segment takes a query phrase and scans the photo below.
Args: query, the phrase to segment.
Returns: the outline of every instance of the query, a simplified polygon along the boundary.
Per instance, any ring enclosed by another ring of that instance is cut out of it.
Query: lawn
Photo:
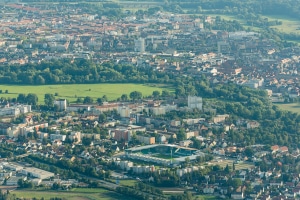
[[[203,195],[196,195],[195,198],[195,200],[199,199],[204,200],[215,200],[219,198],[215,196]]]
[[[121,186],[132,187],[134,187],[138,181],[132,179],[124,180],[117,179],[113,178],[112,178],[107,181],[109,181],[113,183],[115,183]]]
[[[282,25],[270,26],[277,29],[278,31],[286,33],[295,33],[299,34],[300,32],[300,24],[299,20],[292,18],[284,16],[278,15],[268,15],[266,16],[261,16],[267,18],[268,18],[269,22],[271,20],[277,20],[282,22]]]
[[[300,103],[294,103],[284,104],[278,103],[274,105],[278,106],[281,110],[284,110],[294,112],[300,114]]]
[[[268,18],[269,21],[272,21],[277,20],[282,22],[282,24],[280,25],[272,26],[270,27],[276,29],[280,32],[287,33],[293,33],[300,34],[300,24],[299,20],[292,18],[284,16],[278,15],[261,15],[262,18]],[[254,31],[258,31],[258,33],[261,29],[257,27],[254,27],[246,25],[246,23],[244,19],[240,19],[236,16],[235,15],[217,14],[210,14],[208,15],[213,17],[220,16],[222,20],[223,19],[228,21],[229,19],[230,21],[235,20],[242,24],[244,27],[245,28],[249,28]]]
[[[0,85],[0,88],[3,92],[0,97],[11,98],[17,97],[19,93],[25,93],[23,94],[33,93],[37,95],[39,100],[39,103],[43,103],[44,99],[44,94],[49,93],[53,94],[58,93],[58,96],[55,98],[65,98],[69,100],[69,102],[75,102],[78,97],[83,97],[89,96],[96,100],[96,99],[105,95],[108,97],[108,100],[115,100],[123,94],[127,94],[129,96],[130,92],[135,91],[141,91],[143,96],[147,96],[151,95],[153,91],[157,90],[161,92],[162,90],[166,90],[173,91],[166,85],[152,84],[90,84],[67,84],[65,85],[41,85],[33,86],[11,85]],[[8,90],[7,94],[4,92]]]
[[[170,160],[171,160],[171,155],[169,154],[154,154],[150,156],[154,157],[159,158]],[[178,158],[178,156],[174,155],[172,155],[172,160],[174,158]]]
[[[122,187],[123,186],[131,187],[136,186],[134,185],[138,182],[135,180],[120,180],[119,183]]]
[[[16,190],[11,192],[11,194],[15,194],[17,198],[36,198],[41,199],[43,196],[45,200],[47,200],[57,197],[68,200],[95,200],[99,199],[104,200],[128,200],[133,199],[117,193],[103,189],[97,188],[75,188],[70,191],[46,191],[24,190]]]

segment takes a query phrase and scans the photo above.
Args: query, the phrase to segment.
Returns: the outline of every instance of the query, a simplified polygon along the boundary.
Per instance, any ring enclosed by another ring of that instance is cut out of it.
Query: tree
[[[17,183],[20,188],[23,188],[24,187],[24,183],[23,179],[19,179]]]
[[[177,132],[177,140],[180,141],[187,139],[186,138],[185,130],[183,128],[179,128],[181,129]]]
[[[229,186],[231,186],[236,189],[240,186],[242,185],[242,181],[239,179],[235,178],[233,179],[229,179],[228,182]]]
[[[78,97],[76,101],[76,103],[83,103],[83,102],[82,98]]]
[[[105,95],[103,95],[102,100],[105,102],[109,101],[108,100],[107,96]]]
[[[26,102],[31,105],[37,105],[38,101],[38,98],[36,94],[30,93],[29,93],[26,98]]]
[[[99,116],[99,122],[102,123],[106,121],[106,115],[103,113],[102,112]]]
[[[224,169],[224,172],[228,174],[229,172],[230,174],[230,169],[228,165],[228,163]]]
[[[170,96],[170,92],[166,90],[163,90],[162,93],[161,97],[162,95],[162,97],[166,97]]]
[[[82,144],[86,146],[90,146],[91,142],[92,142],[91,138],[87,137],[83,137],[82,140]]]
[[[36,77],[35,75],[35,83],[40,85],[45,84],[45,80],[41,75],[37,75]]]
[[[190,162],[190,159],[191,158],[187,157],[185,159],[185,163],[187,166]]]
[[[152,95],[155,99],[159,98],[160,94],[160,92],[158,91],[153,91]]]
[[[121,97],[122,102],[123,101],[127,101],[128,99],[128,95],[126,94],[122,94]]]
[[[84,105],[85,104],[93,103],[93,99],[91,97],[87,96],[86,96],[83,101]]]
[[[247,147],[244,152],[247,157],[252,157],[254,153],[252,149],[248,147]]]
[[[17,101],[17,102],[22,103],[26,103],[26,95],[24,94],[18,94]]]
[[[45,94],[44,98],[44,102],[46,106],[50,108],[51,107],[53,107],[55,98],[53,94],[46,93],[48,94]]]
[[[61,185],[55,182],[54,184],[53,182],[52,189],[55,190],[59,189]]]
[[[176,88],[175,93],[177,96],[181,96],[185,95],[185,91],[184,87],[180,86]]]
[[[131,95],[129,95],[132,100],[135,100],[143,98],[142,97],[142,93],[138,91],[134,91],[129,94]]]
[[[102,98],[97,98],[97,102],[99,105],[103,105],[103,101]]]

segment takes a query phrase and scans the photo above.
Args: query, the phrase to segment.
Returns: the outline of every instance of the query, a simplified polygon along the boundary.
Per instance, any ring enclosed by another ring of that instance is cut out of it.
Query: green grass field
[[[137,182],[136,180],[131,180],[133,179],[129,180],[122,180],[118,179],[119,185],[122,186],[130,187],[134,187]],[[116,183],[116,179],[111,178],[111,179],[108,180],[112,182],[115,183]]]
[[[130,187],[136,186],[134,185],[138,182],[135,180],[120,180],[120,182],[119,182],[121,186],[125,186]]]
[[[299,20],[292,18],[284,16],[278,15],[269,15],[265,16],[261,16],[264,17],[269,19],[267,20],[277,20],[282,22],[282,25],[270,26],[277,29],[278,31],[286,33],[295,33],[299,34],[300,32],[300,24]]]
[[[202,200],[215,200],[219,198],[215,196],[205,195],[197,195],[196,197],[195,195],[195,200],[199,200],[197,199]]]
[[[171,160],[171,155],[169,154],[153,154],[155,155],[150,155],[153,157],[165,159],[167,160]],[[178,158],[178,156],[174,155],[172,155],[172,161],[174,158]]]
[[[129,97],[130,92],[135,91],[141,91],[143,96],[147,96],[151,95],[153,91],[157,90],[161,92],[162,90],[166,90],[173,91],[166,85],[152,84],[90,84],[67,84],[65,85],[41,85],[33,86],[11,85],[0,85],[0,88],[3,92],[0,97],[11,98],[17,97],[19,93],[25,93],[23,94],[33,93],[37,95],[39,99],[39,103],[43,104],[44,94],[49,93],[53,94],[58,93],[58,96],[55,98],[66,98],[71,102],[75,102],[78,97],[83,97],[89,96],[96,100],[96,99],[105,95],[108,97],[108,100],[115,100],[123,94],[128,94]],[[4,94],[5,90],[8,90],[8,94]]]
[[[75,188],[70,191],[46,191],[24,190],[16,190],[11,192],[12,195],[16,195],[17,198],[36,198],[41,199],[43,196],[45,200],[47,200],[57,197],[68,200],[99,200],[97,199],[106,200],[128,200],[132,199],[132,198],[110,191],[104,189],[96,188]]]
[[[300,103],[296,103],[284,104],[278,104],[280,103],[274,105],[278,106],[281,110],[284,110],[294,112],[300,114]]]
[[[263,15],[260,17],[267,18],[268,18],[269,21],[272,21],[277,20],[282,22],[282,24],[281,25],[271,26],[271,28],[275,28],[276,29],[280,32],[287,33],[295,33],[300,34],[300,21],[296,19],[284,16],[278,15]],[[241,19],[236,16],[232,15],[220,14],[210,14],[208,15],[213,17],[220,16],[222,20],[223,19],[228,21],[229,20],[235,20],[242,24],[245,28],[249,28],[254,31],[260,31],[260,28],[256,27],[247,26],[244,19]]]

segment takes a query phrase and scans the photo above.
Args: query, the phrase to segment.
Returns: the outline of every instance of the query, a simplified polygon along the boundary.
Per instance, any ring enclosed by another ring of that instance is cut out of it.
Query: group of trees
[[[134,187],[137,190],[142,191],[148,193],[150,193],[156,195],[161,195],[164,193],[161,190],[147,184],[144,184],[144,183],[140,181],[141,182],[137,182]]]
[[[175,90],[176,98],[185,98],[189,95],[197,95],[206,98],[218,98],[217,103],[212,103],[211,107],[216,109],[219,114],[229,114],[231,122],[235,123],[238,117],[253,120],[258,120],[262,125],[258,128],[251,131],[247,129],[240,131],[235,131],[231,130],[228,135],[232,140],[234,142],[251,144],[263,142],[270,144],[295,145],[290,141],[300,141],[299,132],[300,119],[299,115],[289,112],[279,110],[276,106],[272,106],[269,102],[266,92],[262,90],[255,90],[234,84],[221,84],[211,85],[204,75],[198,78],[188,77],[176,77],[172,80]],[[207,117],[212,116],[207,114],[195,111],[189,112],[173,111],[164,116],[167,119],[172,119],[188,117]],[[32,94],[19,94],[16,100],[20,103],[25,103],[33,105],[37,105],[38,99],[37,95],[30,93]],[[130,76],[130,72],[134,72],[138,70],[136,67],[130,66],[112,65],[107,62],[104,66],[117,69],[127,76]],[[142,93],[138,91],[132,91],[128,97],[125,93],[119,98],[125,101],[129,98],[135,101],[142,98]],[[45,94],[45,105],[48,107],[53,107],[54,95],[52,94]],[[167,91],[163,91],[161,95],[159,91],[154,91],[152,95],[155,98],[163,97],[171,94]],[[93,103],[93,99],[90,97],[85,97],[82,103]],[[97,102],[100,104],[108,99],[105,95],[101,98],[97,98]],[[81,64],[93,66],[93,64],[83,60]],[[162,72],[160,77],[164,77],[164,73]],[[102,121],[105,120],[105,116],[102,116]],[[179,131],[179,139],[181,135]]]
[[[188,95],[197,95],[209,99],[213,99],[215,100],[206,101],[206,107],[216,109],[218,114],[229,114],[230,118],[227,119],[227,123],[232,123],[237,124],[238,117],[250,120],[256,120],[261,123],[260,127],[252,129],[230,130],[228,136],[231,141],[241,145],[247,145],[259,143],[266,144],[271,144],[286,145],[290,147],[299,147],[300,135],[300,115],[287,111],[280,110],[277,106],[271,104],[265,90],[256,90],[246,87],[234,84],[217,84],[211,85],[204,75],[200,78],[187,77],[183,79],[176,77],[175,92],[177,98],[185,97]],[[214,115],[211,113],[205,113],[194,110],[193,112],[171,111],[164,116],[165,119],[171,119],[194,118],[200,117],[209,118]],[[213,130],[213,133],[218,135],[222,133],[222,131]],[[195,145],[199,145],[196,142]]]
[[[146,200],[149,199],[149,196],[144,194],[141,192],[137,190],[126,187],[122,187],[120,186],[116,188],[116,190],[117,192],[127,196],[130,197],[142,200]]]
[[[10,195],[9,190],[6,191],[8,192],[4,192],[1,188],[0,190],[0,200],[15,200],[16,198],[16,196],[14,195]]]
[[[153,177],[154,179],[154,185],[160,187],[174,187],[179,185],[179,177],[174,173],[169,171],[165,171],[160,173],[154,173]]]
[[[25,95],[27,94],[19,94],[17,98],[17,102],[31,105],[37,105],[38,101],[38,98],[36,94],[30,93],[29,94]]]
[[[171,77],[165,80],[165,76],[162,72],[154,71],[150,69],[142,68],[138,68],[132,65],[113,64],[109,62],[101,64],[96,64],[89,60],[77,59],[73,62],[68,59],[63,59],[61,60],[56,60],[45,62],[38,64],[29,63],[21,66],[17,65],[4,65],[0,66],[0,83],[5,84],[27,84],[32,85],[55,84],[78,83],[129,83],[127,82],[136,83],[154,82],[159,83],[172,82]]]
[[[18,186],[21,188],[33,188],[34,185],[33,184],[31,181],[23,180],[21,177],[18,181]]]
[[[108,170],[104,172],[103,170],[97,171],[95,170],[95,166],[98,162],[94,159],[89,162],[94,162],[89,165],[85,167],[82,166],[82,162],[81,164],[80,161],[76,160],[73,162],[71,162],[67,160],[63,160],[49,159],[38,156],[31,155],[27,158],[30,163],[31,163],[35,161],[44,163],[49,165],[53,165],[57,166],[55,173],[59,172],[56,170],[59,170],[60,174],[64,175],[64,173],[67,179],[67,177],[72,178],[74,178],[77,173],[89,176],[100,178],[107,178],[111,175],[110,174],[109,170]],[[62,170],[64,169],[69,169],[67,170]],[[53,172],[55,171],[51,170],[49,170]]]
[[[186,1],[174,0],[171,2],[169,2],[163,6],[163,9],[168,9],[167,5],[168,6],[172,5],[176,5],[181,8],[176,10],[195,10],[203,12],[211,12],[212,10],[216,12],[222,12],[228,14],[251,13],[256,13],[264,15],[272,15],[275,13],[278,15],[283,15],[291,17],[298,18],[299,20],[299,15],[298,15],[300,8],[299,4],[299,0],[276,1],[268,0],[262,2],[260,1],[249,1],[229,0],[225,1],[219,0],[211,1],[207,0],[191,1]]]

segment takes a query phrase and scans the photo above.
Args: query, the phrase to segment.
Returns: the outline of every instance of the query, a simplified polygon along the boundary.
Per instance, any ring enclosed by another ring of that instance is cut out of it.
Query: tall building
[[[121,141],[126,142],[127,142],[131,140],[130,133],[127,129],[116,129],[115,132],[114,138],[116,141],[123,142]]]
[[[218,53],[224,53],[225,54],[230,52],[230,47],[229,43],[223,41],[219,41],[217,44],[218,48]]]
[[[57,105],[59,110],[61,111],[65,111],[67,108],[67,103],[66,99],[59,99],[54,101],[54,105]]]
[[[140,39],[134,40],[134,50],[137,52],[142,52],[140,53],[145,52],[145,39],[141,38],[138,38]]]
[[[188,96],[188,108],[194,109],[195,108],[200,109],[198,110],[202,110],[203,100],[202,102],[202,97],[192,96]]]

